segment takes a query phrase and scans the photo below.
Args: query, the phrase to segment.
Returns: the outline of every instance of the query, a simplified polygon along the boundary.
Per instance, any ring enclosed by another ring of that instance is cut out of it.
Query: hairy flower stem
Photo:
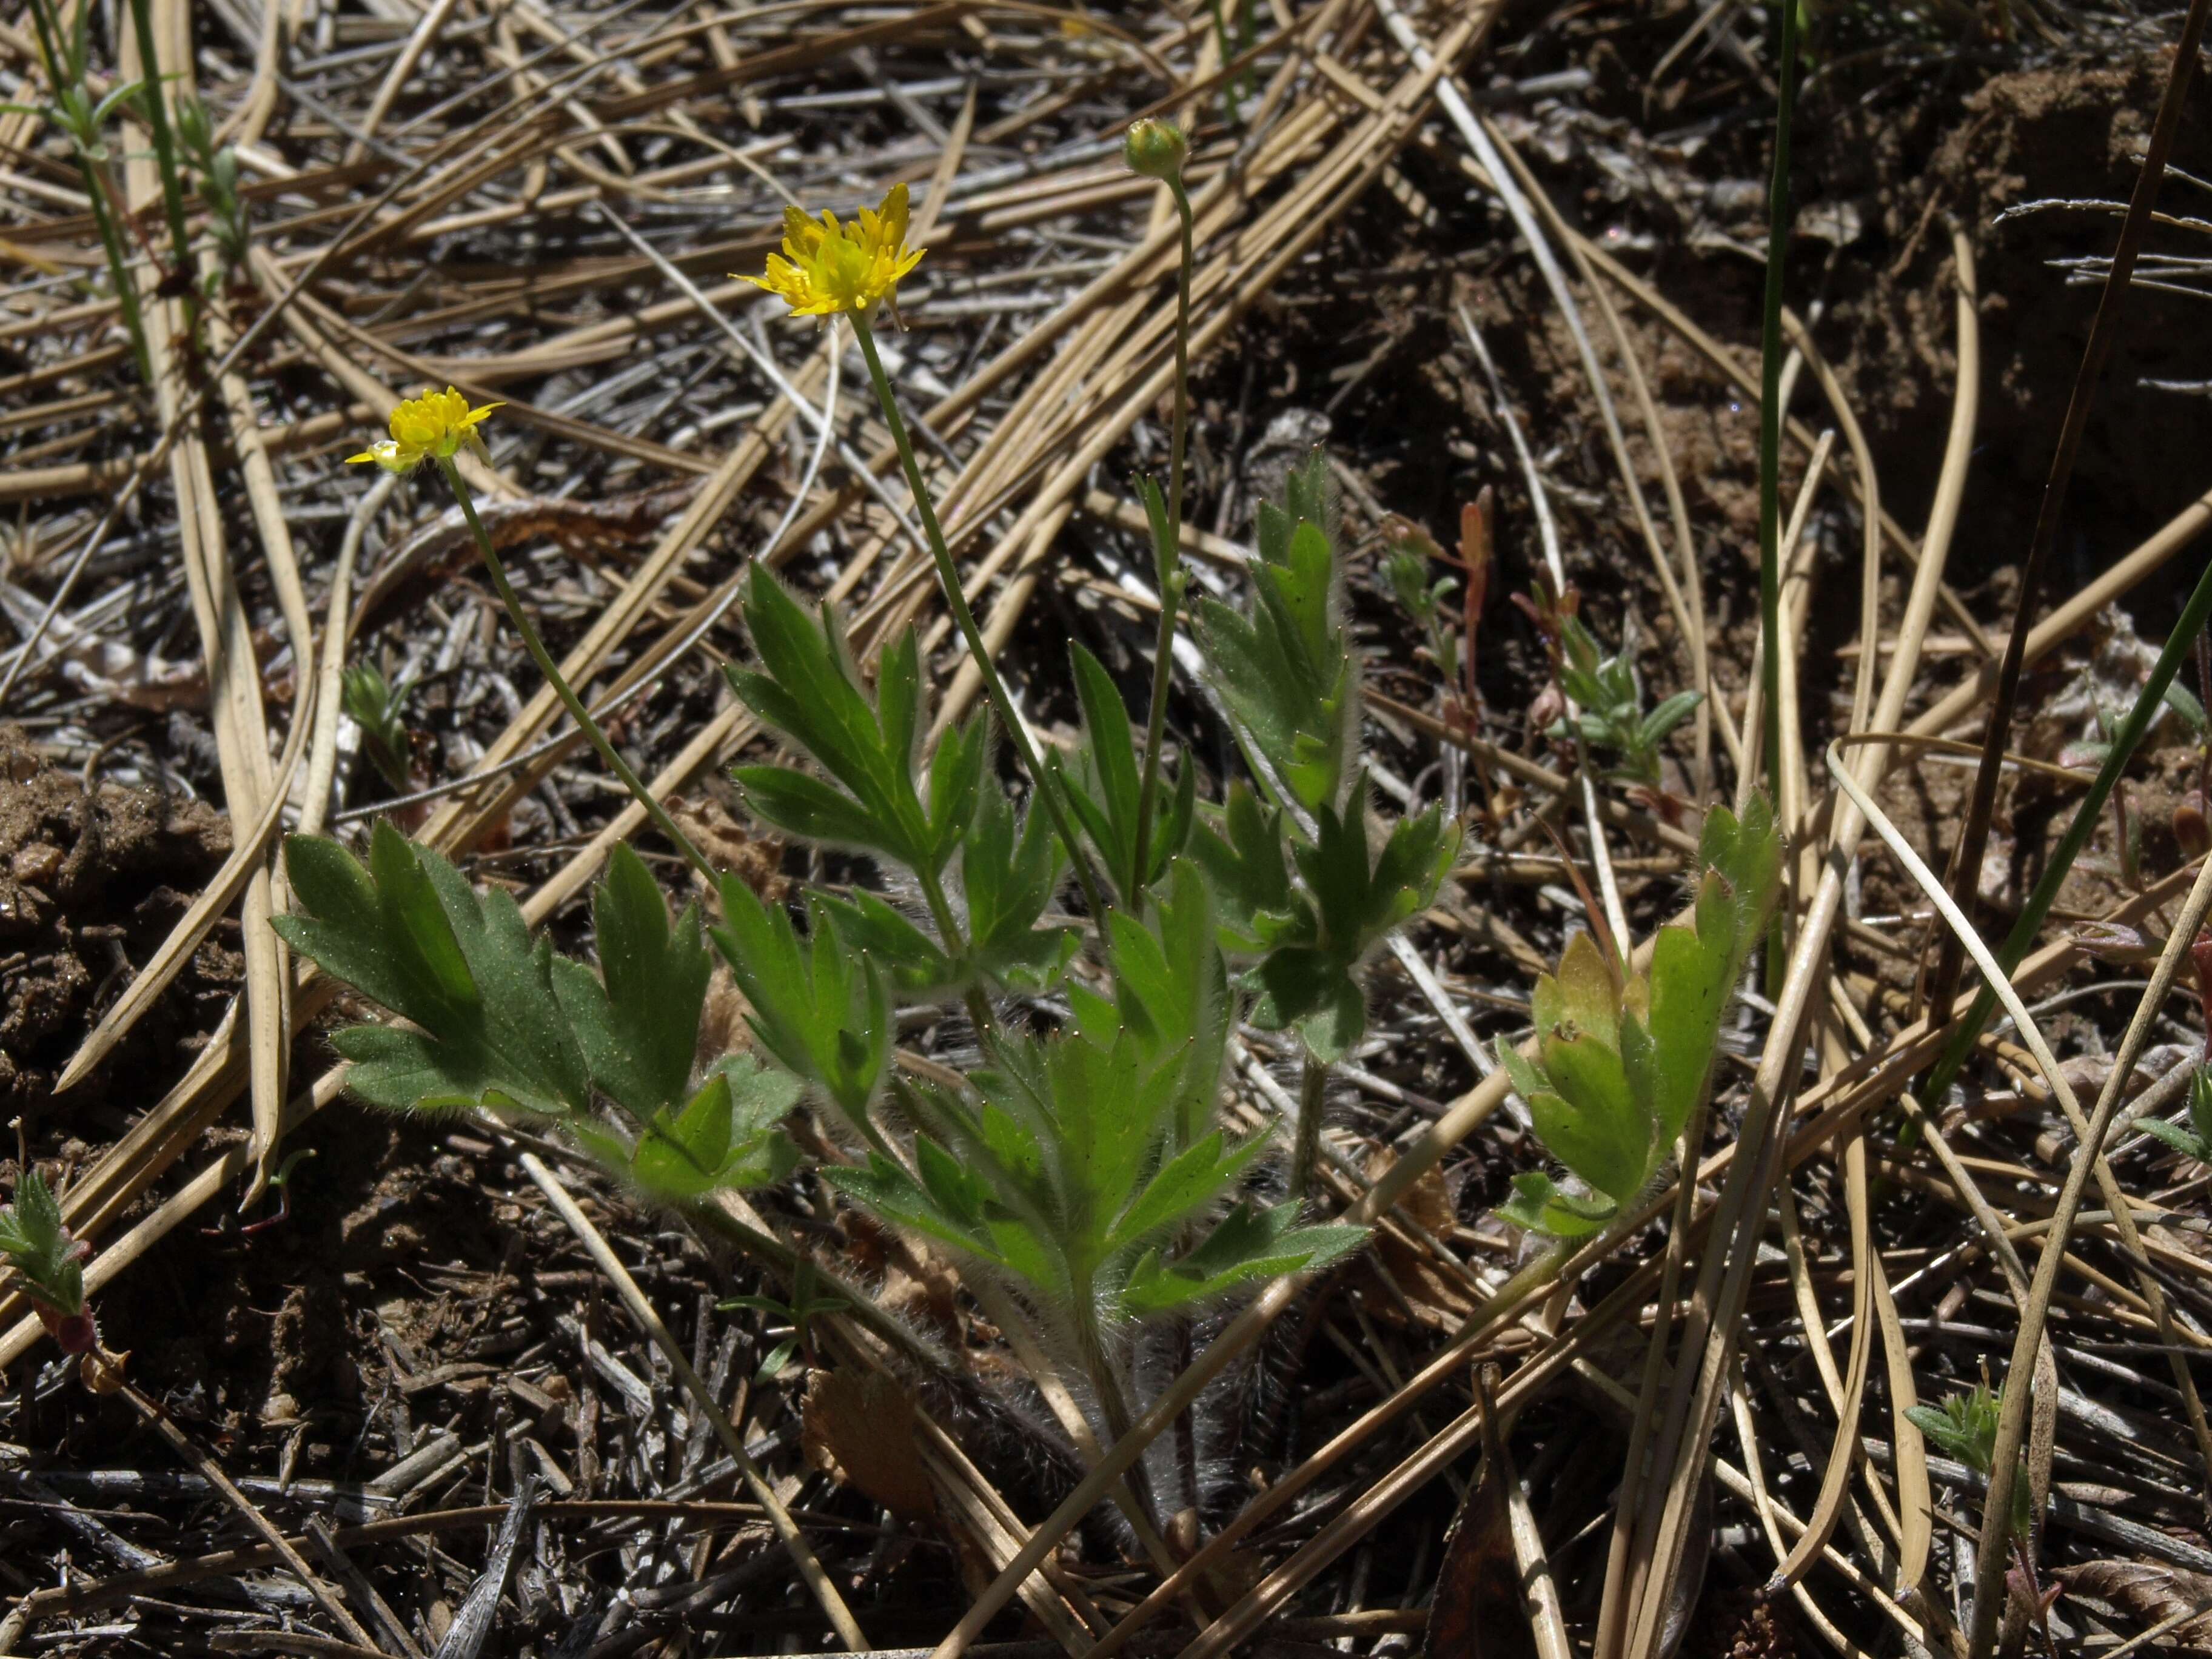
[[[1288,1196],[1293,1200],[1304,1200],[1312,1184],[1319,1160],[1321,1129],[1329,1066],[1308,1049],[1304,1053],[1300,1082],[1300,1095],[1292,1163],[1289,1178]]]
[[[1107,909],[1090,863],[1051,777],[1043,766],[994,665],[963,589],[915,456],[911,440],[884,368],[866,313],[855,310],[848,313],[907,478],[946,600],[988,696],[1069,854],[1074,872],[1093,916],[1102,921]]]
[[[453,459],[441,455],[436,461],[471,531],[492,583],[532,659],[569,714],[612,771],[647,812],[664,836],[710,885],[719,878],[719,872],[676,823],[643,781],[617,752],[561,672],[525,610],[477,514],[471,495]]]
[[[1140,789],[1133,842],[1134,865],[1128,898],[1133,908],[1140,911],[1151,857],[1151,830],[1156,809],[1166,710],[1172,678],[1174,641],[1181,603],[1180,567],[1189,388],[1190,291],[1194,263],[1193,211],[1179,174],[1166,179],[1182,223],[1175,349],[1176,359],[1168,510],[1169,544],[1156,549],[1159,615]]]

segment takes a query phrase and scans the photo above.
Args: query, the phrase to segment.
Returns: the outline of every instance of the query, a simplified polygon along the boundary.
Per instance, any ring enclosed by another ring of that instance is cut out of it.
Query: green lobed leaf
[[[762,566],[753,566],[742,610],[760,667],[725,670],[733,690],[764,722],[797,743],[842,788],[782,768],[738,768],[738,780],[756,812],[789,834],[877,851],[912,868],[937,870],[958,836],[957,789],[939,798],[934,819],[923,807],[914,778],[915,750],[922,713],[918,648],[910,629],[886,650],[873,699],[862,685],[834,607],[820,607],[817,623]],[[956,744],[950,762],[961,763],[965,747]]]
[[[453,865],[379,823],[367,871],[332,842],[295,836],[287,844],[287,866],[301,912],[274,920],[288,943],[330,973],[422,1029],[411,1032],[367,1026],[339,1034],[333,1042],[356,1064],[348,1085],[366,1100],[394,1109],[432,1109],[466,1102],[547,1116],[589,1113],[591,1079],[577,1036],[553,989],[550,944],[532,941],[512,896],[495,889],[479,897]]]

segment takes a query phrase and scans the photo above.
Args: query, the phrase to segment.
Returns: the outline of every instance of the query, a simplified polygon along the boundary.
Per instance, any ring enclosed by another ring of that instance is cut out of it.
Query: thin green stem
[[[1996,956],[1998,964],[2009,975],[2030,949],[2074,861],[2095,830],[2106,803],[2150,723],[2162,707],[2166,692],[2212,617],[2212,565],[2208,565],[2130,710],[2118,730],[2096,777]],[[1932,1105],[1941,1101],[1995,1006],[1996,992],[1984,984],[1958,1026],[1920,1095]]]
[[[1308,1049],[1303,1054],[1297,1121],[1295,1128],[1293,1159],[1290,1173],[1288,1195],[1293,1201],[1304,1200],[1312,1184],[1319,1160],[1320,1139],[1329,1066]]]
[[[995,667],[963,589],[917,460],[908,430],[879,356],[868,319],[861,311],[848,313],[914,499],[946,600],[989,696],[1069,854],[1075,875],[1093,915],[1103,921],[1106,908],[1093,871],[1050,775],[1047,772]]]
[[[939,873],[920,867],[916,871],[925,899],[948,957],[957,962],[965,951],[963,936]],[[963,1002],[980,1042],[988,1050],[995,1050],[995,1020],[981,987],[972,980],[964,988]]]
[[[1167,180],[1182,222],[1175,349],[1176,360],[1168,511],[1169,545],[1155,548],[1159,613],[1141,782],[1133,843],[1134,865],[1127,896],[1133,908],[1141,911],[1151,860],[1151,831],[1157,803],[1166,709],[1172,680],[1173,647],[1182,599],[1180,537],[1182,525],[1189,386],[1190,291],[1194,262],[1193,212],[1181,178],[1171,175]]]
[[[167,103],[161,80],[159,53],[151,17],[150,0],[131,0],[131,9],[137,36],[145,112],[151,133],[155,156],[161,180],[165,213],[171,235],[176,270],[190,272],[190,241],[181,177],[167,112]],[[193,301],[189,291],[185,298],[188,316],[193,313]]]
[[[1779,78],[1762,321],[1762,383],[1759,466],[1759,598],[1763,655],[1761,691],[1765,716],[1762,760],[1770,787],[1777,787],[1781,768],[1779,651],[1780,454],[1783,414],[1778,399],[1784,357],[1782,320],[1784,281],[1790,216],[1790,172],[1797,52],[1799,0],[1783,0],[1780,9]]]
[[[532,659],[569,714],[612,771],[647,812],[665,838],[711,885],[720,874],[674,821],[611,742],[560,671],[525,610],[477,514],[469,489],[451,458],[439,457],[438,467],[465,516],[492,583]]]
[[[92,215],[109,264],[119,312],[130,335],[142,377],[150,390],[155,376],[151,351],[145,332],[143,312],[120,234],[107,204],[94,161],[79,149],[79,168],[87,185]]]

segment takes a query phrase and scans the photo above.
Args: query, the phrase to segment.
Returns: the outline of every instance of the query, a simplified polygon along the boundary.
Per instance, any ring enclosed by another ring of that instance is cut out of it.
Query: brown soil
[[[48,767],[20,730],[0,726],[0,1122],[21,1115],[35,1138],[43,1121],[58,1113],[83,1139],[103,1140],[128,1117],[104,1107],[105,1085],[119,1075],[142,1079],[175,1071],[180,1055],[202,1042],[242,975],[235,920],[224,921],[204,943],[164,998],[94,1075],[61,1103],[52,1100],[50,1085],[101,1011],[164,938],[230,850],[228,819],[204,801],[105,785],[88,793],[78,778]]]

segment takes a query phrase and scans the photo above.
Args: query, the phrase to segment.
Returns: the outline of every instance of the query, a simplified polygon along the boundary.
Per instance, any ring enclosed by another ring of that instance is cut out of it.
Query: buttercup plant
[[[1365,950],[1425,902],[1456,842],[1435,812],[1393,830],[1375,857],[1352,745],[1358,706],[1314,465],[1262,528],[1280,575],[1254,620],[1225,610],[1220,623],[1265,676],[1231,698],[1267,776],[1291,775],[1300,829],[1269,868],[1247,845],[1257,799],[1244,790],[1208,837],[1227,895],[1194,857],[1195,772],[1160,767],[1164,672],[1141,755],[1119,688],[1079,648],[1073,665],[1085,731],[1071,759],[1045,767],[986,658],[869,328],[921,253],[908,247],[904,188],[850,222],[788,215],[783,248],[757,281],[800,313],[851,323],[902,454],[926,539],[991,697],[923,753],[927,711],[915,630],[884,643],[871,685],[832,606],[805,607],[756,565],[738,606],[752,656],[726,671],[732,690],[803,765],[740,765],[732,775],[753,814],[796,839],[866,856],[886,872],[884,890],[805,890],[793,906],[719,877],[720,925],[689,908],[673,922],[641,860],[619,848],[594,897],[599,970],[532,939],[511,897],[476,892],[447,860],[380,825],[365,866],[331,841],[295,839],[287,854],[300,912],[280,923],[295,948],[410,1024],[339,1032],[356,1093],[401,1110],[478,1109],[546,1124],[651,1200],[685,1209],[720,1189],[775,1182],[798,1162],[780,1121],[806,1099],[842,1143],[820,1173],[849,1200],[1006,1282],[1091,1386],[1109,1430],[1125,1430],[1137,1404],[1126,1338],[1134,1327],[1355,1249],[1364,1228],[1304,1222],[1298,1201],[1257,1202],[1245,1180],[1272,1135],[1232,1135],[1221,1119],[1227,1045],[1248,992],[1255,1018],[1280,1025],[1336,997]],[[479,524],[459,464],[491,413],[450,388],[401,404],[383,441],[350,459],[402,472],[434,463],[464,511],[501,599],[570,712],[679,848],[706,869],[559,678]],[[952,1002],[966,1008],[981,1062],[957,1081],[908,1079],[893,1063],[898,1010]],[[697,1070],[694,1062],[710,945],[748,1000],[754,1052]],[[1181,573],[1182,420],[1167,491],[1143,483],[1163,583],[1162,663],[1170,660]],[[1323,762],[1285,735],[1320,700],[1331,704],[1339,753]],[[1063,998],[1058,1030],[1015,1029],[1003,1010],[1010,997]],[[1086,899],[1091,933],[1053,906],[1071,872]],[[1018,805],[994,763],[1003,734],[1030,787]],[[1224,945],[1260,963],[1233,979]],[[1287,714],[1267,715],[1260,698],[1293,695]]]

